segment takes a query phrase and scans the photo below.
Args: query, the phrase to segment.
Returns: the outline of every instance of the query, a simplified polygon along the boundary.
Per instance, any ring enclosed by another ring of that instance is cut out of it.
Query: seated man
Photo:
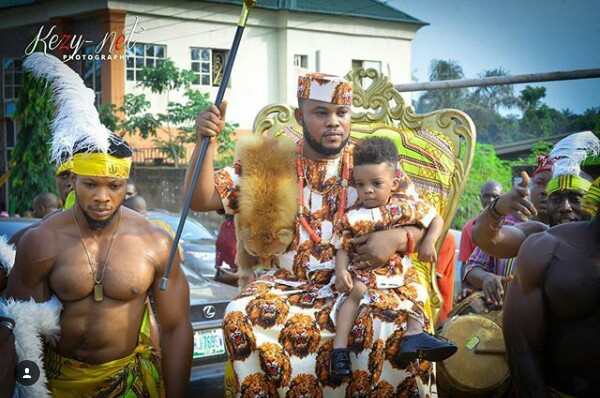
[[[597,209],[600,198],[600,179],[597,179],[586,198],[595,204],[595,216],[591,221],[563,224],[527,238],[523,244],[517,258],[519,265],[516,271],[515,279],[508,293],[504,310],[504,334],[510,368],[517,394],[524,397],[593,397],[598,393],[598,376],[600,372],[600,345],[598,341],[598,326],[600,322],[600,273],[600,213]]]
[[[338,295],[333,288],[335,250],[330,242],[335,234],[334,224],[357,199],[356,189],[348,186],[348,177],[352,170],[349,142],[352,86],[342,78],[321,74],[300,76],[298,89],[299,107],[294,115],[304,130],[303,139],[299,144],[296,166],[306,177],[297,181],[303,193],[302,216],[296,226],[296,235],[287,252],[273,259],[275,268],[265,273],[227,307],[224,323],[225,342],[234,367],[238,394],[246,396],[298,396],[307,391],[313,396],[338,397],[354,394],[367,396],[396,392],[400,395],[420,396],[431,395],[434,390],[430,364],[412,362],[405,368],[400,358],[400,344],[405,333],[409,307],[413,308],[412,299],[417,292],[406,289],[371,290],[353,327],[349,341],[354,371],[348,386],[330,377],[329,364],[335,330],[330,314]],[[192,210],[203,211],[222,209],[231,214],[236,212],[239,192],[240,164],[224,169],[215,175],[212,167],[217,135],[223,131],[226,107],[225,103],[221,108],[211,107],[199,114],[196,123],[199,138],[210,137],[210,143],[197,186],[190,188],[191,168],[186,177],[185,190],[193,189]],[[397,252],[407,252],[409,234],[418,246],[424,233],[420,227],[408,227],[380,231],[355,239],[353,243],[359,245],[354,262],[355,268],[381,267]],[[405,204],[419,214],[426,214],[432,208],[419,198],[413,185],[400,168],[398,195],[404,196]],[[196,162],[202,145],[198,141],[190,165]]]

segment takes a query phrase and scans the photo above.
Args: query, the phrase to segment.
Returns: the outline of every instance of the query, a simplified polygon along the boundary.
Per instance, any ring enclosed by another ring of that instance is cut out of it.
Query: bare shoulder
[[[538,287],[542,284],[547,270],[551,262],[555,255],[559,242],[555,235],[549,230],[542,232],[533,234],[526,238],[520,249],[517,259],[517,268],[516,275],[517,281],[525,291],[529,288]]]
[[[145,254],[155,259],[158,264],[164,263],[168,257],[173,241],[172,235],[163,228],[153,223],[144,216],[128,208],[122,208],[123,223],[127,225],[125,232],[135,236],[140,246],[140,251],[143,247]]]
[[[54,223],[43,222],[43,221],[27,229],[18,241],[16,249],[18,255],[25,255],[28,261],[33,261],[42,260],[55,257],[59,243],[59,232],[54,224]]]
[[[145,241],[154,244],[162,243],[164,241],[171,242],[172,238],[168,231],[155,224],[142,214],[127,208],[122,207],[123,222],[126,222],[129,228],[138,235]]]
[[[7,295],[24,300],[33,298],[37,301],[46,301],[49,297],[49,290],[47,284],[47,277],[51,272],[55,263],[60,245],[58,232],[44,223],[41,223],[36,226],[27,230],[17,244],[15,263],[11,271],[11,275],[8,282]]]

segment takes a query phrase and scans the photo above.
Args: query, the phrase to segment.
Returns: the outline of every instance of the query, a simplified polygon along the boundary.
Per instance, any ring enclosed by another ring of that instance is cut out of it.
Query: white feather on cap
[[[51,86],[57,111],[56,116],[51,125],[53,136],[52,141],[51,158],[58,166],[67,159],[72,158],[73,154],[79,152],[94,152],[107,153],[112,132],[100,122],[98,112],[95,106],[95,96],[93,90],[86,87],[79,75],[56,57],[37,52],[27,57],[23,64],[24,69],[29,71],[37,78],[45,78]]]
[[[549,160],[554,160],[554,164],[552,170],[553,178],[563,175],[572,175],[579,176],[581,172],[580,164],[589,156],[598,156],[600,153],[600,140],[590,130],[585,132],[575,133],[568,136],[563,139],[556,144],[549,155]]]

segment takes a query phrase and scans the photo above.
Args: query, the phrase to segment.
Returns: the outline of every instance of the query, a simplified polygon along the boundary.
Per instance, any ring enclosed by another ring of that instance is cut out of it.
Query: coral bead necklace
[[[307,232],[311,240],[316,243],[328,244],[329,242],[321,239],[309,224],[305,216],[304,197],[304,182],[306,178],[303,165],[303,142],[301,141],[297,146],[296,170],[298,178],[298,195],[297,199],[298,209],[298,218],[301,225]],[[337,205],[337,210],[334,221],[339,221],[344,216],[347,203],[347,191],[349,180],[349,159],[350,153],[347,145],[343,150],[342,157],[342,166],[341,179],[337,179],[341,188]]]

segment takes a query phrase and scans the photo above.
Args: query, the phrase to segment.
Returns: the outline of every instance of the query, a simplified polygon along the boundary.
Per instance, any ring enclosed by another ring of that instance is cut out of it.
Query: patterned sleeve
[[[216,170],[214,176],[215,186],[220,196],[223,203],[223,208],[226,214],[235,214],[238,208],[239,186],[241,167],[239,161],[237,161],[231,166]]]
[[[488,272],[495,273],[497,258],[490,256],[478,247],[477,246],[465,264],[465,271],[463,275],[463,281],[466,280],[466,275],[474,268],[478,267],[482,268]]]
[[[434,207],[432,206],[419,194],[414,185],[408,176],[403,170],[399,162],[397,168],[397,174],[399,181],[398,190],[394,193],[393,202],[403,202],[403,210],[407,211],[404,225],[414,224],[420,224],[424,227],[427,228],[437,213]]]
[[[338,224],[336,233],[333,238],[331,243],[333,244],[336,250],[341,249],[351,252],[351,245],[350,240],[354,238],[354,233],[347,214],[346,214]]]

